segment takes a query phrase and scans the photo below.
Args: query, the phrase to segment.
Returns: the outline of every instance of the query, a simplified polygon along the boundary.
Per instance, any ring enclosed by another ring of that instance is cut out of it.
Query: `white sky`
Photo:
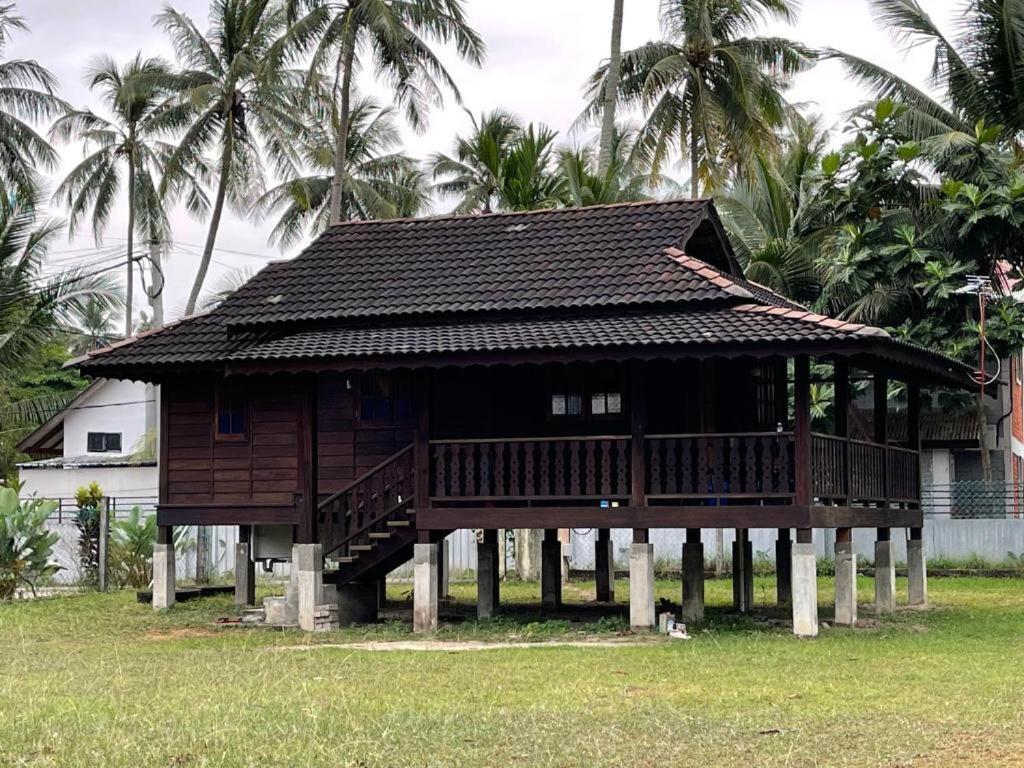
[[[582,107],[582,83],[608,52],[612,0],[467,0],[469,18],[489,46],[487,60],[482,70],[466,66],[451,55],[444,56],[462,91],[465,107],[476,113],[498,107],[509,109],[529,121],[547,123],[569,141],[568,129]],[[171,59],[173,53],[162,33],[153,27],[152,19],[164,5],[157,0],[22,0],[17,8],[30,25],[31,33],[16,35],[7,56],[36,59],[59,77],[62,96],[75,105],[102,108],[83,83],[82,71],[93,56],[104,52],[123,62],[138,51]],[[906,56],[873,21],[866,0],[805,0],[799,22],[790,29],[775,24],[765,32],[789,36],[811,46],[839,48],[870,59],[922,85],[930,64],[930,52],[919,48]],[[223,219],[207,286],[232,267],[260,268],[267,260],[293,256],[295,248],[283,254],[266,242],[270,224],[256,224],[229,214]],[[823,116],[827,126],[838,124],[844,112],[862,101],[867,95],[846,78],[840,65],[828,61],[797,78],[789,97]],[[169,318],[180,314],[198,263],[198,248],[205,240],[206,226],[179,210],[172,214],[178,247],[169,264],[165,303]],[[450,98],[443,109],[433,112],[429,130],[421,136],[406,130],[407,152],[418,157],[450,148],[454,134],[468,130],[468,117]],[[660,37],[657,0],[625,0],[623,49]],[[946,31],[955,32],[955,13],[965,5],[961,0],[920,0],[921,4]],[[87,232],[55,244],[53,258],[63,264],[93,243]],[[174,0],[173,6],[191,15],[201,29],[206,29],[207,0]],[[126,218],[123,204],[114,215],[103,245],[112,248],[125,238]],[[82,157],[80,146],[62,148],[64,173]],[[373,79],[365,75],[360,85],[364,92],[375,92]]]

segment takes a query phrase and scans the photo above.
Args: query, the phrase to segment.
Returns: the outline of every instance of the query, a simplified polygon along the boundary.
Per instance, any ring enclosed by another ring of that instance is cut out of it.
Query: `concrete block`
[[[857,574],[856,555],[854,551],[852,542],[836,542],[834,547],[835,557],[835,610],[834,623],[839,625],[852,626],[857,622],[857,591],[856,578]]]
[[[263,605],[265,616],[265,624],[273,626],[285,626],[292,627],[298,625],[298,570],[295,566],[290,569],[290,577],[283,596],[275,596],[264,598]]]
[[[235,602],[239,605],[255,605],[255,565],[251,558],[251,545],[247,542],[238,542],[235,546]]]
[[[792,598],[793,632],[797,637],[816,637],[818,632],[817,589],[817,564],[813,543],[793,543],[791,560],[792,566],[791,592]]]
[[[682,551],[682,604],[681,617],[684,622],[701,622],[704,618],[705,596],[704,573],[704,551],[703,544],[698,542],[688,542],[683,544]]]
[[[649,543],[632,543],[630,549],[629,569],[630,597],[630,626],[635,629],[652,629],[656,623],[654,596],[654,546]]]
[[[875,603],[876,613],[881,614],[891,613],[895,611],[896,603],[895,569],[895,549],[894,542],[890,540],[880,540],[875,542]]]
[[[604,539],[599,536],[595,543],[595,561],[596,599],[600,602],[614,602],[614,543],[609,536]]]
[[[438,571],[439,545],[435,543],[416,543],[414,547],[414,583],[413,628],[415,632],[420,633],[436,631],[438,624],[438,588],[439,580]]]
[[[498,543],[482,542],[477,544],[477,614],[480,619],[489,618],[493,615],[498,603],[495,598],[497,585]]]
[[[158,610],[164,610],[173,606],[176,601],[176,586],[175,555],[173,542],[169,543],[158,543],[154,543],[153,560],[153,609]]]
[[[543,607],[549,609],[559,609],[562,601],[562,543],[556,540],[543,540],[541,550],[541,602]]]
[[[323,604],[323,565],[322,544],[293,544],[292,568],[297,572],[298,604],[298,626],[305,631],[315,631],[315,613],[317,606]]]
[[[926,606],[928,601],[927,570],[924,541],[920,539],[912,539],[907,541],[908,593],[908,603],[912,606]]]

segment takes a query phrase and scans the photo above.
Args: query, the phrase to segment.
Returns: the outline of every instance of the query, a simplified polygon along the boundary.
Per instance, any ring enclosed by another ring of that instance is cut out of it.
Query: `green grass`
[[[229,597],[194,601],[158,615],[126,593],[75,596],[0,606],[0,766],[588,766],[979,766],[1024,764],[1024,583],[1014,579],[932,579],[930,611],[904,610],[868,629],[825,629],[817,640],[801,641],[767,621],[732,617],[726,610],[731,594],[728,582],[708,583],[709,621],[687,642],[652,638],[639,646],[531,648],[472,652],[365,652],[337,645],[368,639],[412,639],[408,622],[396,621],[313,636],[294,631],[218,629],[211,622],[236,613]],[[571,607],[593,594],[593,584],[567,584],[564,617],[538,617],[536,584],[503,584],[508,616],[491,622],[448,621],[437,636],[445,640],[550,640],[624,635],[623,613],[596,621],[571,620],[601,615]],[[453,585],[456,617],[471,614],[473,584]],[[770,604],[775,587],[770,579],[757,579],[758,599]],[[661,581],[658,595],[678,601],[679,582]],[[831,581],[821,579],[822,619],[828,620]],[[408,587],[391,584],[388,596],[399,601]],[[871,581],[861,579],[861,598],[871,596]],[[629,586],[620,579],[616,592],[623,601]]]

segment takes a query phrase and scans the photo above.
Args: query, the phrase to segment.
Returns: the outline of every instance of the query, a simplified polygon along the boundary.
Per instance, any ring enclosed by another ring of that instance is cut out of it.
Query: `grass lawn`
[[[731,595],[729,582],[708,583],[709,621],[689,642],[655,638],[622,648],[562,646],[458,652],[364,651],[343,647],[355,641],[413,639],[408,622],[395,621],[316,636],[263,629],[215,628],[214,619],[236,613],[229,597],[184,603],[159,616],[128,593],[66,597],[0,606],[0,766],[587,766],[1024,766],[1024,580],[932,579],[930,611],[904,611],[866,629],[824,629],[819,639],[802,642],[769,622],[732,617],[725,611]],[[540,619],[522,604],[537,600],[537,584],[502,585],[510,616],[489,622],[451,621],[437,635],[442,640],[511,640],[609,639],[624,635],[621,615],[592,622]],[[457,583],[455,614],[468,613],[475,587]],[[594,585],[578,581],[566,586],[567,603],[592,597]],[[662,581],[658,595],[678,601],[678,582]],[[773,581],[764,578],[755,585],[758,596],[774,595]],[[399,602],[407,587],[391,584],[388,597]],[[861,579],[861,598],[871,595],[871,580]],[[831,581],[822,578],[820,596],[831,595]],[[624,600],[629,586],[620,579],[616,593]],[[823,601],[822,618],[828,620],[831,608]]]

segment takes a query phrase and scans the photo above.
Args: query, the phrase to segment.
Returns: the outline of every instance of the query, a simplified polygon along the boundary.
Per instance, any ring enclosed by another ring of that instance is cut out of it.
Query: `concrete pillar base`
[[[316,630],[316,614],[318,607],[324,603],[323,574],[323,550],[321,544],[293,544],[292,568],[296,570],[298,593],[298,626],[304,631],[311,632]]]
[[[173,606],[176,601],[176,592],[175,552],[172,538],[170,543],[155,543],[153,555],[153,592],[152,605],[155,610],[164,610]]]
[[[562,602],[562,543],[556,539],[545,538],[542,542],[541,551],[541,599],[542,607],[549,609],[559,609]]]
[[[880,540],[875,542],[875,602],[876,614],[894,613],[896,606],[895,566],[895,551],[894,542],[890,540]]]
[[[629,573],[630,595],[630,626],[635,629],[652,629],[656,624],[654,589],[655,584],[654,563],[654,546],[649,543],[632,543],[630,549]]]
[[[436,631],[438,624],[439,545],[435,543],[418,543],[414,545],[413,626],[414,632],[420,633]]]
[[[702,542],[685,542],[682,548],[682,577],[683,581],[682,590],[681,619],[686,622],[701,622],[704,618],[705,591],[704,578],[704,550]]]
[[[251,558],[251,545],[247,542],[237,542],[235,548],[235,603],[239,605],[255,605],[255,565]]]
[[[908,589],[908,604],[916,607],[926,606],[928,601],[927,570],[924,543],[922,539],[910,539],[907,543]]]
[[[497,543],[483,542],[477,544],[477,615],[479,619],[491,618],[497,607],[497,583],[498,547]]]
[[[600,602],[614,602],[614,544],[607,529],[600,530],[595,545],[595,563],[596,599]]]
[[[374,580],[365,582],[350,582],[337,587],[324,587],[324,603],[337,603],[337,618],[339,626],[346,626],[354,624],[373,623],[377,621],[380,604],[380,580]]]
[[[793,543],[792,548],[792,599],[793,633],[799,637],[816,637],[818,633],[817,588],[817,566],[813,543]]]
[[[834,623],[838,625],[853,626],[857,621],[857,590],[856,579],[857,575],[856,556],[852,542],[837,542],[834,549],[835,555],[835,610]]]

